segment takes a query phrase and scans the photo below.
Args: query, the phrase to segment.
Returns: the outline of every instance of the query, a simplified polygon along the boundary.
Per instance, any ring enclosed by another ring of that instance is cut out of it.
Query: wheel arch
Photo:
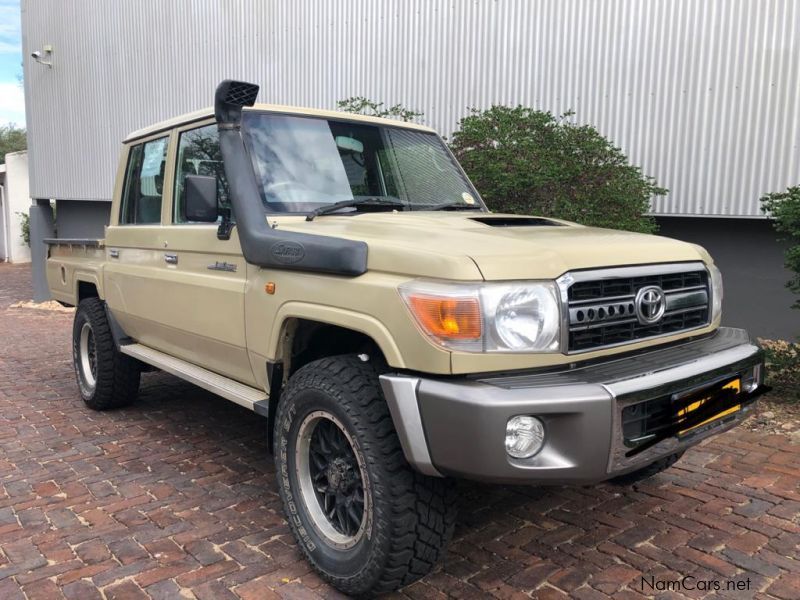
[[[270,401],[268,411],[269,449],[273,447],[275,417],[283,388],[292,374],[302,366],[314,360],[336,355],[366,353],[371,359],[396,368],[404,368],[405,364],[394,340],[383,324],[368,315],[334,308],[298,303],[283,306],[276,318],[269,345],[273,360],[268,361],[266,367]]]
[[[81,301],[87,298],[95,297],[103,300],[104,296],[102,292],[102,286],[99,279],[96,274],[88,272],[78,271],[74,274],[75,280],[75,303],[77,305]]]
[[[328,327],[343,332],[350,332],[371,340],[380,351],[386,363],[395,368],[406,368],[405,362],[398,346],[390,332],[383,323],[371,316],[366,314],[339,308],[298,302],[291,302],[283,305],[277,313],[268,346],[270,355],[278,362],[291,363],[291,353],[299,331],[301,334],[304,326]]]

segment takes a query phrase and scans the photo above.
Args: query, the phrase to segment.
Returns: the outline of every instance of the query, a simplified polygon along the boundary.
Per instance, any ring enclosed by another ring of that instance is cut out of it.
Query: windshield
[[[265,208],[269,213],[306,212],[338,202],[363,199],[375,202],[387,201],[398,202],[408,210],[423,210],[450,204],[476,208],[481,206],[479,197],[437,135],[405,128],[291,115],[246,112],[243,121],[243,133],[253,164]]]

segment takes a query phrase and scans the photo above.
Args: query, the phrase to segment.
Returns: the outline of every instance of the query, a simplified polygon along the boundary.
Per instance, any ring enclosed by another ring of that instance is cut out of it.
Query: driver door
[[[212,122],[200,126],[193,124],[177,131],[174,140],[176,147],[171,202],[163,217],[163,259],[160,265],[160,296],[152,301],[158,303],[158,319],[162,325],[159,343],[165,352],[249,385],[256,384],[247,354],[245,336],[244,294],[246,283],[246,267],[235,227],[229,240],[217,239],[217,224],[193,223],[186,220],[184,178],[192,173],[217,177],[219,197],[223,203],[227,201],[227,187],[219,145],[216,124]]]

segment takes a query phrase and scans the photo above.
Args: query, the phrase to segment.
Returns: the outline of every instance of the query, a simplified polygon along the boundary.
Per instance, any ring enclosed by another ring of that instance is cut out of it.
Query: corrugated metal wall
[[[334,108],[336,100],[358,94],[424,111],[426,122],[447,135],[470,107],[520,103],[557,112],[574,109],[576,120],[594,124],[672,193],[654,204],[654,213],[757,216],[759,195],[800,183],[800,3],[789,0],[472,0],[328,0],[127,0],[22,0],[28,122],[30,130],[32,193],[37,197],[108,199],[111,193],[119,141],[129,130],[210,104],[216,82],[229,76],[262,82],[261,101]],[[32,63],[30,52],[47,44],[54,45],[53,69]]]

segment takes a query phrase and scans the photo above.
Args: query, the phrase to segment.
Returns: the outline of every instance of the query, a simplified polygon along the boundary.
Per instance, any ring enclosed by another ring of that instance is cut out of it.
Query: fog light
[[[544,427],[540,420],[531,416],[514,416],[507,422],[505,442],[505,447],[508,454],[515,458],[529,458],[538,452],[542,447],[544,440]]]

